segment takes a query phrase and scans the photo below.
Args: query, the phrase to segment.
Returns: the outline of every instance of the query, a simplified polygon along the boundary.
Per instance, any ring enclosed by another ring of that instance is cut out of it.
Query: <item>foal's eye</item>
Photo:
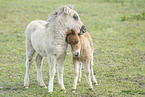
[[[74,13],[73,18],[77,21],[78,20],[78,16],[75,14]]]
[[[76,41],[76,44],[80,42],[78,41]]]

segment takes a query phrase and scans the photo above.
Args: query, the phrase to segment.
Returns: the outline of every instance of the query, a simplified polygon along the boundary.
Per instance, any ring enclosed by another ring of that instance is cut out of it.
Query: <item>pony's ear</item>
[[[74,9],[74,5],[69,5],[67,6],[71,9]]]
[[[68,7],[64,7],[64,12],[65,14],[69,14],[70,12],[70,8]]]

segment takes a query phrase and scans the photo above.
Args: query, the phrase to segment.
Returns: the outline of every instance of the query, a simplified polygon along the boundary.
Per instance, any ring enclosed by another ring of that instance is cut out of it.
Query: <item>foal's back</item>
[[[93,49],[94,51],[93,46],[93,44],[92,39],[89,33],[87,32],[85,33],[82,34],[84,35],[80,35],[81,47],[81,55],[82,59],[90,59],[91,54],[93,54]]]

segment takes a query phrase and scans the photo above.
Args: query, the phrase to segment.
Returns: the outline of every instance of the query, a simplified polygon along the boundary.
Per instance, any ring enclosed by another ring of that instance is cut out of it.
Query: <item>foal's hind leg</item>
[[[26,72],[24,80],[24,87],[27,88],[29,87],[29,71],[32,63],[32,59],[35,52],[36,51],[32,48],[28,48],[30,49],[26,48],[26,65],[25,63],[26,68]]]
[[[43,57],[39,54],[38,53],[36,58],[36,62],[37,76],[37,80],[40,84],[42,86],[46,88],[47,88],[42,78],[42,71],[41,70],[43,62]]]
[[[95,85],[98,85],[93,71],[93,53],[91,56],[91,76],[92,80]]]
[[[89,85],[89,89],[92,90],[93,90],[93,88],[90,76],[90,60],[89,62],[88,60],[84,62],[84,69],[86,76],[87,81]]]

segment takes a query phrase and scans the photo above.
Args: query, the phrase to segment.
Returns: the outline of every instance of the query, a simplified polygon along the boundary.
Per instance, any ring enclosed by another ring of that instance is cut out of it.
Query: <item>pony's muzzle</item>
[[[80,31],[79,35],[81,35],[87,31],[86,27],[84,26],[86,25],[82,25],[80,29]]]

